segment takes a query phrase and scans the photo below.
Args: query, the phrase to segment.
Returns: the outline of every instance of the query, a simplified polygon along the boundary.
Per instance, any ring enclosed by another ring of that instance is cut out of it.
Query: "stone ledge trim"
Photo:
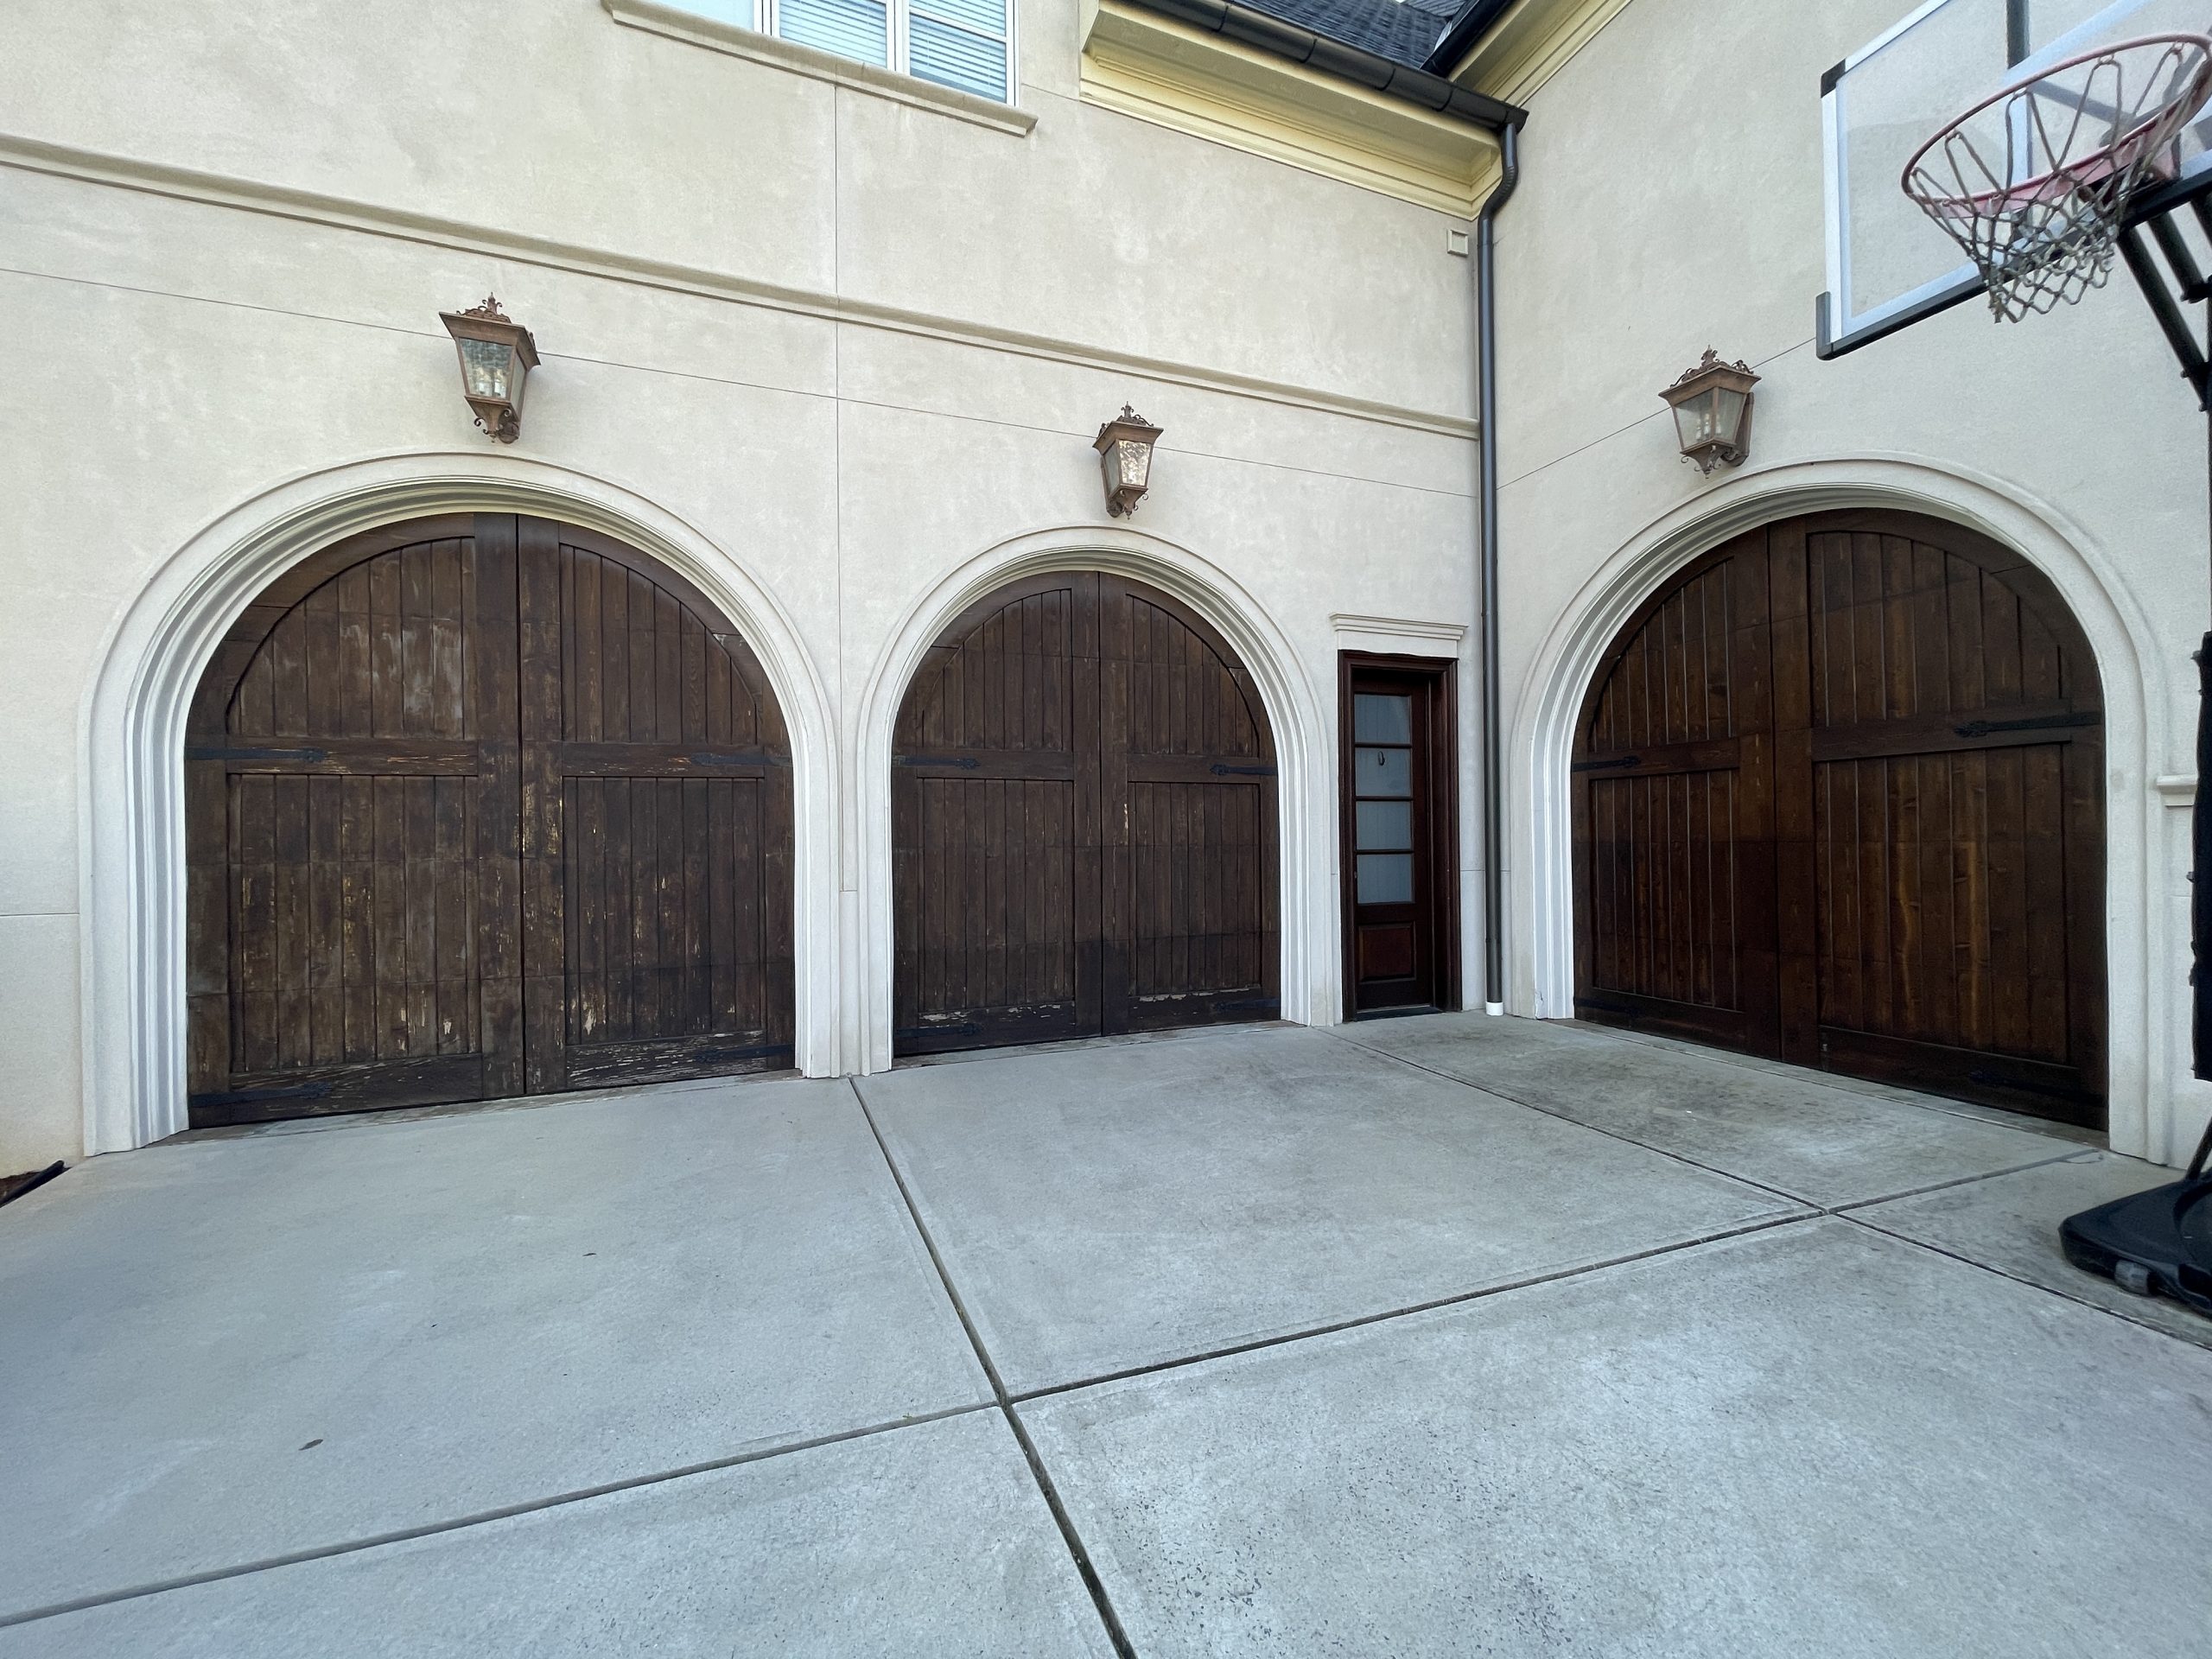
[[[1455,660],[1461,655],[1470,630],[1465,624],[1402,619],[1350,613],[1335,613],[1330,618],[1338,649],[1380,654]]]
[[[1034,112],[702,16],[652,0],[601,0],[605,10],[620,24],[1020,137],[1028,135],[1039,119]]]
[[[596,277],[1045,360],[1463,440],[1476,437],[1473,419],[1270,379],[806,289],[315,192],[0,132],[0,167],[464,251]]]

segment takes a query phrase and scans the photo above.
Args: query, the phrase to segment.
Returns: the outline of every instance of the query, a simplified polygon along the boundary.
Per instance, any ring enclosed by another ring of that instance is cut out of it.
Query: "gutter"
[[[1413,68],[1228,0],[1124,0],[1126,3],[1492,132],[1501,146],[1502,177],[1476,219],[1477,387],[1478,411],[1479,526],[1478,586],[1482,657],[1481,742],[1485,1012],[1495,1016],[1504,1013],[1502,747],[1498,658],[1498,565],[1494,220],[1518,187],[1517,134],[1528,114],[1520,107],[1458,86],[1429,69],[1463,54],[1512,0],[1474,0],[1456,17],[1427,60],[1430,68]]]
[[[1496,132],[1520,125],[1526,118],[1526,110],[1459,86],[1428,69],[1414,67],[1332,39],[1230,0],[1126,0],[1136,7],[1365,87],[1382,94]]]

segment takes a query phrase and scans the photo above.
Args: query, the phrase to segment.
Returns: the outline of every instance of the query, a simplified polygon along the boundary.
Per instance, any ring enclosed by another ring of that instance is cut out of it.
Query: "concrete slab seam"
[[[1750,1236],[1822,1220],[1824,1213],[1808,1208],[1796,1214],[1765,1217],[1608,1258],[1534,1274],[1506,1281],[1411,1304],[1223,1346],[1154,1363],[1036,1388],[1009,1397],[1014,1406],[1149,1375],[1159,1374],[1255,1351],[1282,1347],[1331,1335],[1460,1306],[1528,1288],[1595,1274],[1662,1256],[1691,1251]]]
[[[1341,1039],[1371,1054],[1395,1060],[1411,1068],[1469,1089],[1582,1127],[1698,1168],[1808,1206],[1817,1216],[1828,1216],[1853,1223],[1897,1242],[1924,1249],[1981,1268],[2009,1281],[2095,1310],[2139,1328],[2152,1330],[2175,1341],[2191,1345],[2187,1339],[2131,1317],[2126,1313],[2078,1296],[2057,1287],[2026,1279],[1920,1240],[1885,1229],[1854,1214],[1856,1211],[1992,1180],[2062,1162],[2082,1155],[2084,1147],[2061,1142],[2067,1149],[2047,1157],[2020,1164],[1979,1173],[1898,1192],[1850,1200],[1847,1203],[1831,1206],[1775,1186],[1704,1164],[1677,1153],[1657,1147],[1612,1131],[1590,1125],[1535,1103],[1525,1101],[1499,1090],[1488,1088],[1431,1068],[1400,1055],[1358,1041],[1354,1038],[1344,1036]],[[1571,1271],[1599,1271],[1619,1262],[1605,1262],[1589,1268]],[[1966,1121],[1987,1122],[1966,1114],[1940,1114],[1958,1116]],[[1769,1225],[1789,1224],[1793,1222],[1814,1218],[1809,1215]],[[1664,1253],[1668,1249],[1688,1246],[1674,1246],[1644,1253],[1649,1255]],[[1898,1101],[1899,1104],[1914,1105],[1917,1102]],[[2023,1129],[2020,1133],[2034,1134],[2039,1131]],[[1552,1277],[1570,1276],[1565,1273]],[[1499,1289],[1518,1287],[1500,1286]]]
[[[2001,1178],[2068,1161],[2082,1155],[2084,1148],[2075,1147],[2052,1156],[1880,1195],[1856,1199],[1826,1208],[1826,1213],[1845,1217],[1857,1210],[1904,1200]]]
[[[993,1409],[993,1403],[979,1402],[792,1441],[480,1511],[448,1520],[395,1529],[323,1546],[285,1553],[234,1566],[185,1574],[116,1591],[85,1596],[13,1613],[0,1613],[0,1630],[98,1607],[453,1532],[620,1493],[665,1484]]]
[[[1329,1029],[1326,1033],[1358,1050],[1463,1088],[1527,1109],[1785,1200],[1816,1210],[1824,1209],[1815,1198],[1707,1164],[1680,1153],[1639,1141],[1618,1131],[1584,1122],[1559,1110],[1421,1064],[1407,1057],[1358,1040],[1338,1029]]]
[[[1136,1652],[1085,1546],[1027,1429],[1015,1411],[998,1368],[982,1338],[900,1169],[873,1116],[857,1079],[846,1079],[957,1315],[993,1390],[997,1406],[1012,1433],[1115,1649],[1120,1659],[1137,1659]]]
[[[2051,1120],[2035,1119],[2031,1126],[2014,1122],[2021,1114],[1946,1099],[1903,1087],[1839,1072],[1821,1071],[1819,1082],[1824,1087],[1967,1121],[1993,1124],[2066,1141],[2075,1146],[2107,1149],[2103,1135],[2082,1131],[2086,1138],[2075,1140],[2073,1127]],[[1579,1033],[1723,1065],[1763,1075],[1777,1075],[1784,1063],[1772,1062],[1716,1047],[1644,1033],[1595,1025],[1578,1020],[1544,1022],[1570,1026]]]
[[[1699,1160],[1681,1153],[1572,1116],[1551,1107],[1430,1067],[1407,1057],[1345,1036],[1339,1039],[1359,1049],[1458,1085],[1589,1130],[1729,1180],[1808,1207],[1822,1214],[1840,1214],[1856,1207],[1892,1202],[2062,1162],[2082,1154],[2082,1146],[2056,1141],[2063,1149],[2046,1157],[1895,1192],[1853,1198],[1834,1205]],[[1967,1122],[1988,1122],[1967,1114],[1941,1114]],[[2015,1133],[2037,1136],[2039,1130],[2021,1128]],[[1917,1103],[1900,1100],[1893,1103],[1910,1106]]]
[[[1935,1254],[1979,1269],[2021,1286],[2047,1294],[2190,1348],[2202,1348],[2204,1344],[2134,1316],[2124,1309],[2107,1306],[2055,1285],[2029,1279],[1988,1262],[1981,1262],[1938,1244],[1887,1229],[1859,1215],[1838,1213],[1837,1217],[1887,1239]]]

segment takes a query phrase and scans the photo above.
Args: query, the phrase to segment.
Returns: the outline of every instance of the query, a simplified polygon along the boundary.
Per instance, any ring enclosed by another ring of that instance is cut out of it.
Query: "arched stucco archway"
[[[901,615],[861,694],[849,798],[856,818],[850,840],[856,855],[854,925],[865,945],[851,954],[856,973],[846,999],[848,1040],[869,1071],[888,1069],[892,1058],[893,962],[891,772],[894,724],[908,684],[930,647],[953,620],[994,590],[1027,576],[1056,570],[1098,569],[1153,585],[1191,607],[1224,636],[1258,685],[1274,736],[1279,772],[1282,1016],[1309,1025],[1333,1023],[1338,1015],[1332,784],[1334,763],[1330,730],[1287,639],[1249,594],[1222,570],[1185,549],[1133,530],[1076,526],[1038,531],[1000,543],[941,575]]]
[[[2152,1081],[2175,1035],[2166,965],[2182,960],[2159,880],[2166,854],[2156,788],[2172,735],[2165,708],[2145,694],[2148,641],[2155,637],[2140,604],[2112,563],[2056,511],[2000,484],[1889,457],[1811,462],[1736,478],[1661,518],[1614,551],[1576,594],[1544,636],[1521,679],[1506,782],[1510,811],[1510,1009],[1518,1014],[1559,1019],[1573,1015],[1573,899],[1569,764],[1576,719],[1603,653],[1638,606],[1676,571],[1707,550],[1759,524],[1828,510],[1885,506],[1960,523],[2018,551],[2050,578],[2088,637],[2105,690],[2110,1141],[2116,1150],[2156,1158],[2171,1157],[2174,1143],[2173,1103]]]
[[[293,480],[235,508],[200,531],[158,567],[110,631],[81,717],[81,943],[84,981],[85,1145],[88,1154],[138,1147],[186,1128],[183,743],[189,699],[219,642],[247,605],[279,574],[325,545],[379,525],[445,512],[515,512],[559,518],[616,537],[670,565],[724,609],[759,657],[791,728],[794,782],[797,1060],[807,1075],[834,1075],[844,1069],[832,1008],[837,976],[832,745],[821,679],[787,613],[734,557],[674,515],[605,480],[538,461],[461,454],[415,454],[359,463]]]

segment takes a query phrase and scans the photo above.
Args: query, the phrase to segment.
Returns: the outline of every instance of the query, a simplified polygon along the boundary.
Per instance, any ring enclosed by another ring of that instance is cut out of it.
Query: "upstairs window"
[[[1013,0],[679,0],[686,10],[999,102],[1009,102],[1009,15]]]

